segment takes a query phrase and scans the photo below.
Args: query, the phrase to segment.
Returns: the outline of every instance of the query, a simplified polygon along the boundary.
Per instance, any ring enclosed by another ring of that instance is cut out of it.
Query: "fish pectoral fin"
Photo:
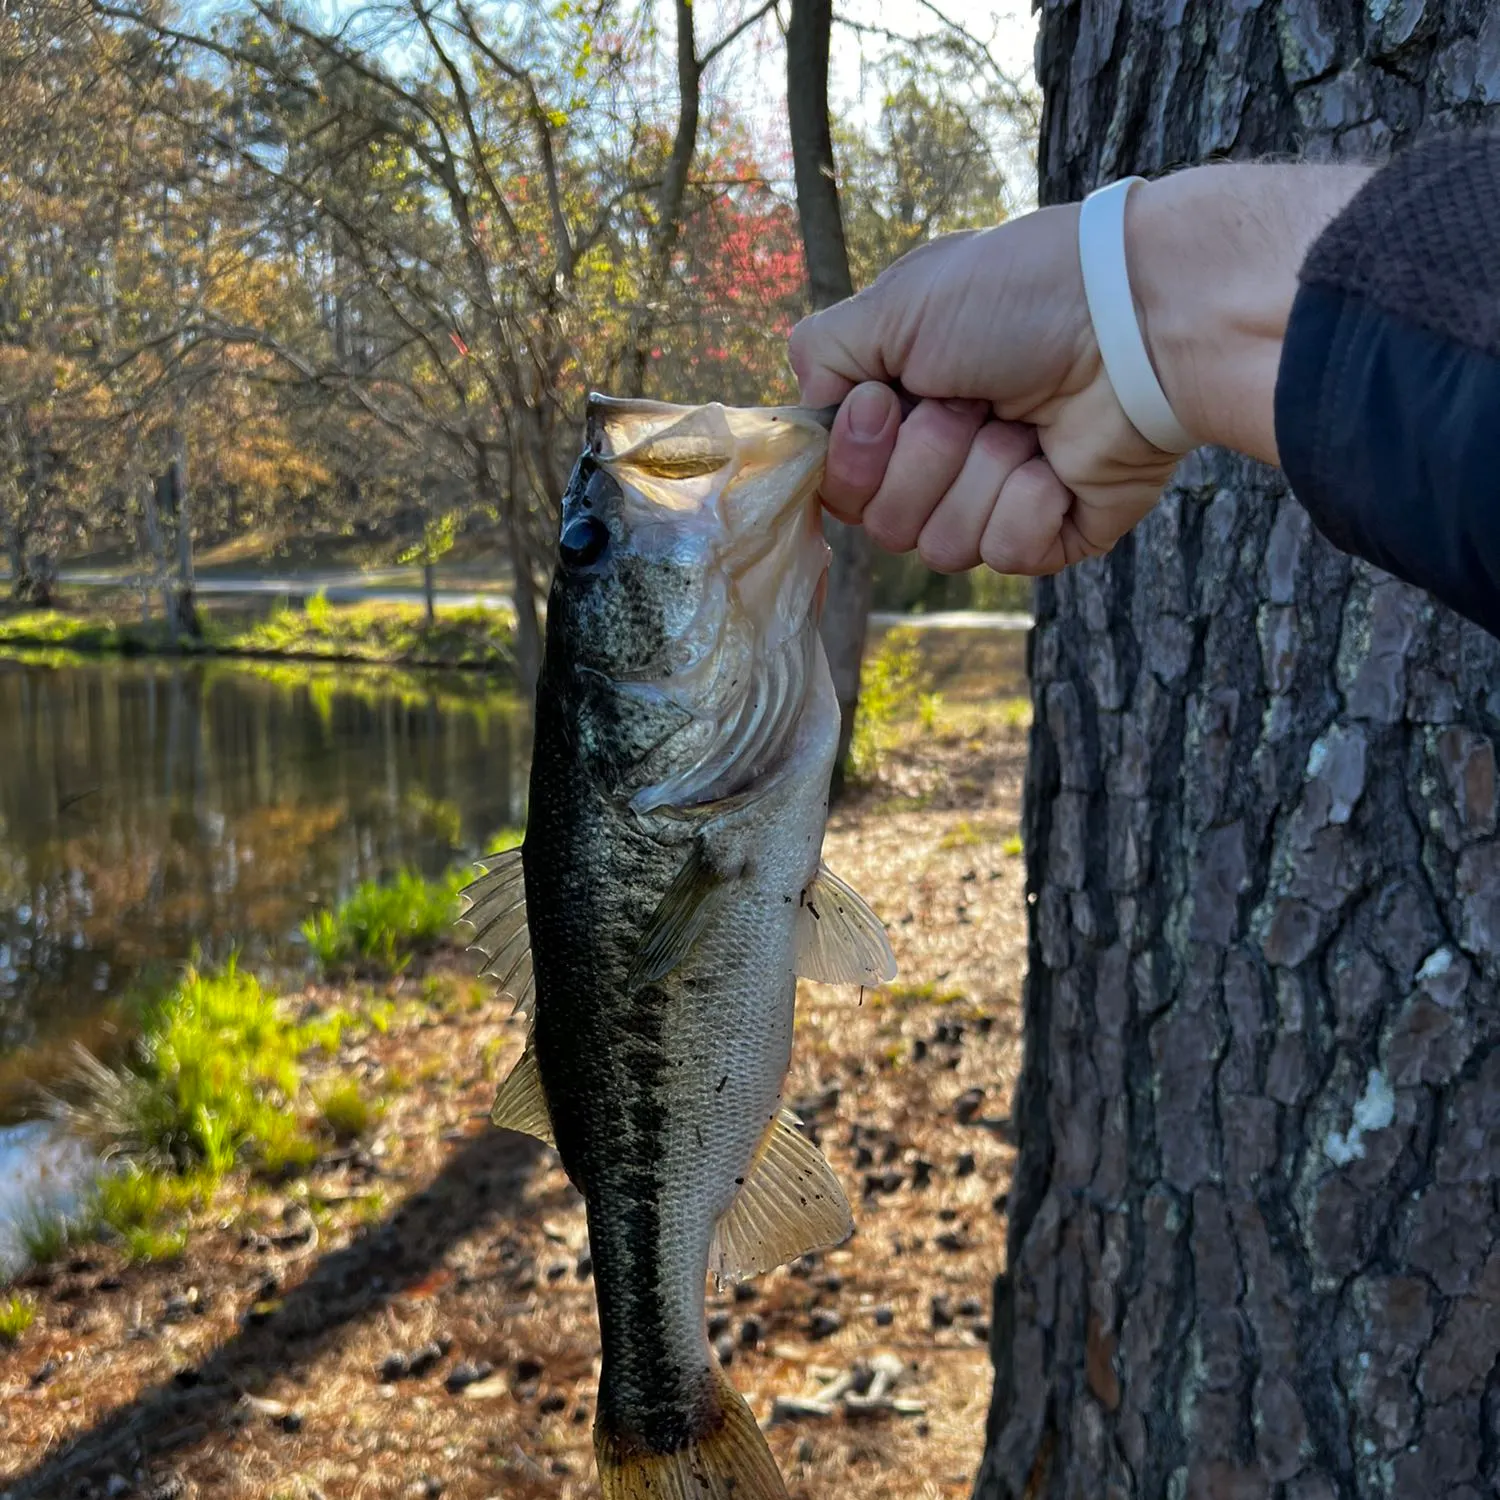
[[[814,880],[802,894],[798,915],[796,972],[804,978],[826,983],[847,983],[874,986],[891,981],[898,970],[884,926],[862,897],[824,865],[820,865]]]
[[[555,1146],[555,1139],[535,1053],[529,1046],[500,1086],[491,1113],[491,1122],[497,1126],[533,1136],[550,1146]]]
[[[489,868],[459,893],[464,905],[458,920],[473,927],[476,937],[468,946],[480,951],[487,960],[479,973],[498,979],[501,991],[516,999],[516,1013],[529,1014],[534,996],[534,978],[532,966],[521,847],[490,857]]]
[[[840,1244],[853,1233],[853,1215],[834,1171],[819,1149],[800,1133],[796,1115],[784,1109],[769,1126],[735,1200],[717,1224],[708,1262],[720,1285],[758,1274],[803,1255]]]
[[[698,839],[647,925],[626,982],[629,990],[660,980],[683,961],[730,890],[731,881],[716,869],[702,839]]]

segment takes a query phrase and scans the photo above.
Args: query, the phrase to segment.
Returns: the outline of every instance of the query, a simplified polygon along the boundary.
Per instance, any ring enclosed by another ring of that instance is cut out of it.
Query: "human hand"
[[[1077,204],[1043,210],[989,230],[944,237],[895,262],[866,292],[799,323],[791,336],[790,356],[808,405],[843,403],[832,430],[823,494],[827,507],[893,552],[915,549],[930,567],[947,573],[985,564],[1007,573],[1044,574],[1107,550],[1153,506],[1178,460],[1143,439],[1123,413],[1100,359],[1085,299],[1077,248]],[[1274,385],[1281,344],[1305,247],[1364,179],[1359,169],[1215,166],[1187,171],[1133,190],[1126,215],[1127,260],[1145,343],[1174,412],[1192,436],[1275,461]],[[903,424],[893,380],[919,402]]]

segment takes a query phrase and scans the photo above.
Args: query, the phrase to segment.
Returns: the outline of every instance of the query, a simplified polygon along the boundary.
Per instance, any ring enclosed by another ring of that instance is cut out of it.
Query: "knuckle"
[[[918,538],[917,550],[920,560],[932,571],[942,574],[953,574],[966,571],[975,564],[974,548],[962,538],[953,535],[943,529],[925,528]]]
[[[994,420],[986,423],[975,436],[975,445],[999,468],[1008,473],[1026,463],[1038,450],[1035,429],[1023,424]]]
[[[885,509],[873,507],[865,512],[864,529],[872,541],[883,550],[892,553],[904,553],[912,550],[914,539],[898,514]]]
[[[996,573],[1029,575],[1036,572],[1036,561],[1032,549],[1006,524],[988,526],[980,544],[980,560]]]

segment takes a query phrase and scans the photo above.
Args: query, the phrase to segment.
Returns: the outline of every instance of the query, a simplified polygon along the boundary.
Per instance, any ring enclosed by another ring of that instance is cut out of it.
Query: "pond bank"
[[[316,594],[301,608],[282,606],[252,617],[202,612],[202,637],[179,635],[161,621],[129,623],[103,611],[21,610],[0,615],[0,654],[62,650],[82,656],[190,656],[385,664],[408,667],[509,672],[512,667],[513,613],[481,603],[443,611],[429,627],[423,609],[414,605],[365,603],[334,606]]]
[[[312,1049],[302,1063],[312,1097],[353,1082],[372,1105],[367,1125],[340,1142],[328,1130],[307,1170],[276,1181],[235,1169],[202,1205],[183,1210],[192,1232],[175,1258],[132,1263],[117,1245],[82,1246],[25,1281],[33,1322],[0,1355],[0,1486],[14,1496],[354,1496],[443,1495],[446,1500],[581,1500],[594,1491],[590,1440],[598,1344],[582,1207],[550,1150],[486,1124],[494,1087],[521,1051],[524,1029],[455,956],[391,981],[307,985],[288,998],[301,1025],[347,1012],[335,1050]],[[897,983],[874,993],[804,985],[787,1096],[830,1157],[855,1206],[858,1234],[848,1245],[711,1298],[711,1336],[762,1421],[795,1500],[878,1487],[891,1500],[967,1496],[980,1453],[988,1391],[989,1282],[1003,1262],[1005,1196],[1013,1159],[1008,1100],[1017,1070],[1025,904],[1015,822],[1026,735],[1020,714],[956,695],[892,741],[831,821],[826,857],[887,920],[902,972]],[[863,1414],[834,1390],[847,1375],[856,1389],[887,1381],[893,1399]]]

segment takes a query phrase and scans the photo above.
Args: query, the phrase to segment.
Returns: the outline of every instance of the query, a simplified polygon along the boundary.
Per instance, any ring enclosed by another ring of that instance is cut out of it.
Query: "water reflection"
[[[393,674],[353,667],[302,669],[180,662],[42,665],[0,661],[0,1054],[97,1025],[140,970],[178,965],[199,949],[212,960],[237,946],[252,960],[289,958],[296,926],[309,911],[407,862],[435,874],[459,856],[476,856],[495,830],[522,822],[529,729],[515,698],[503,685],[469,676]]]

